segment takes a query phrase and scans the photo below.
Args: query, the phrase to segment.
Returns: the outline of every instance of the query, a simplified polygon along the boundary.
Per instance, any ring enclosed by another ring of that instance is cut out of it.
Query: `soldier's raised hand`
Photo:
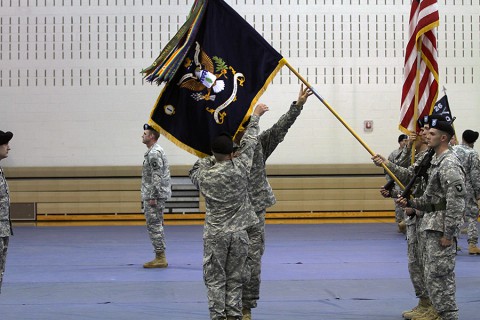
[[[304,86],[302,83],[300,90],[298,98],[296,104],[296,106],[300,107],[304,105],[306,102],[309,96],[313,94],[313,93],[310,88],[304,88]]]
[[[269,111],[269,107],[264,104],[260,103],[255,108],[253,113],[258,116],[261,117],[265,112]]]

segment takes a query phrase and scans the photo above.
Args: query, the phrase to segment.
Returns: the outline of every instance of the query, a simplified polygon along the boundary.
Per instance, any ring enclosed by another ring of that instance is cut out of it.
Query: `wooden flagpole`
[[[344,126],[359,142],[373,157],[376,154],[369,147],[354,131],[327,102],[297,71],[287,61],[285,65],[302,81],[325,106]],[[389,175],[397,184],[399,186],[403,189],[405,189],[404,185],[398,179],[384,163],[382,166]]]

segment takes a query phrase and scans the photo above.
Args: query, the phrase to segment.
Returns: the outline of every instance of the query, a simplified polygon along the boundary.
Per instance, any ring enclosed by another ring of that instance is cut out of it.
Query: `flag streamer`
[[[182,26],[177,33],[167,44],[160,54],[151,65],[143,70],[142,71],[147,81],[151,82],[155,82],[159,85],[164,82],[169,82],[175,74],[183,61],[196,36],[206,8],[206,0],[196,0],[191,10],[186,22]]]

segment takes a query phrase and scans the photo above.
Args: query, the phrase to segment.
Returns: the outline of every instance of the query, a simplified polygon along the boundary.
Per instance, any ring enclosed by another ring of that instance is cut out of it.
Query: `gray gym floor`
[[[208,319],[207,299],[202,277],[202,226],[166,226],[168,269],[143,269],[142,264],[154,257],[145,227],[139,226],[94,227],[15,227],[15,235],[11,238],[0,302],[0,319],[7,320],[32,319],[38,320],[71,319],[162,319],[166,320],[187,319]],[[417,304],[408,275],[406,255],[406,242],[403,235],[396,232],[395,224],[266,225],[266,251],[263,261],[261,295],[258,308],[253,310],[253,320],[332,319],[373,319],[377,320],[402,319],[401,312]],[[457,300],[460,310],[460,320],[479,320],[480,282],[480,256],[469,256],[466,247],[466,238],[461,238],[460,244],[464,249],[457,255]]]

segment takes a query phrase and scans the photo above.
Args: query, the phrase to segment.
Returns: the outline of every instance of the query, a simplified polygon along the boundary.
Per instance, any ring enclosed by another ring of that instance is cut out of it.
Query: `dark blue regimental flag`
[[[448,100],[447,95],[444,95],[441,99],[436,102],[433,109],[432,114],[444,116],[447,121],[452,122],[453,118],[453,116],[451,112]]]
[[[195,33],[188,42],[190,47],[182,56],[174,75],[166,83],[151,112],[149,124],[166,136],[171,141],[191,153],[201,157],[211,154],[210,145],[212,139],[222,133],[226,132],[233,136],[237,131],[244,120],[248,118],[258,100],[281,67],[286,63],[283,57],[251,26],[236,12],[222,0],[206,0],[204,8],[196,11],[201,13],[196,25],[189,30],[196,28]],[[165,65],[175,60],[175,53],[159,63]],[[151,78],[150,81],[159,81]]]

